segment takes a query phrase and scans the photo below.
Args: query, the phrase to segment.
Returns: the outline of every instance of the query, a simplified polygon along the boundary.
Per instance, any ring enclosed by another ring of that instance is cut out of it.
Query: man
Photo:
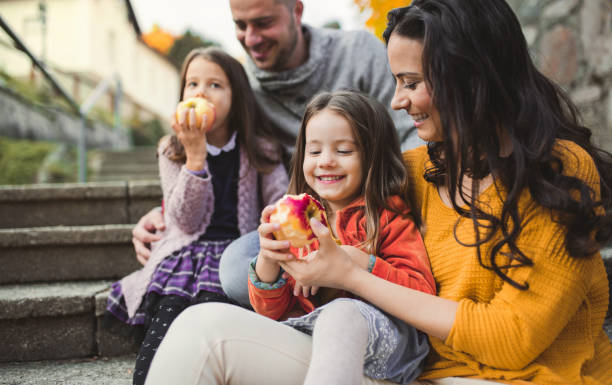
[[[359,90],[389,106],[396,86],[389,70],[384,44],[367,31],[346,31],[315,28],[302,24],[303,4],[302,0],[230,0],[230,7],[235,25],[236,35],[249,57],[247,67],[253,89],[260,105],[280,131],[286,134],[283,138],[287,148],[291,150],[307,103],[317,92],[344,89]],[[133,242],[139,263],[145,264],[151,254],[147,244],[161,238],[155,231],[164,229],[163,216],[155,209],[141,218],[133,230]],[[389,109],[398,130],[403,149],[415,147],[423,142],[418,139],[411,119],[405,114]],[[236,278],[221,278],[224,289],[233,298],[232,292],[243,293],[246,286],[246,273],[244,273],[244,286],[235,290],[226,287],[225,282],[234,282]],[[248,241],[242,243],[241,249],[258,249],[258,238],[253,234]],[[248,299],[241,295],[236,298],[242,304],[248,304]],[[226,251],[232,252],[233,243]],[[235,274],[242,276],[242,270]]]
[[[317,92],[344,89],[354,89],[364,93],[388,106],[394,92],[395,84],[388,68],[385,47],[376,37],[365,31],[347,31],[313,28],[302,24],[303,2],[299,0],[229,0],[236,31],[236,36],[250,58],[247,64],[253,88],[263,109],[276,125],[293,139],[297,133],[307,103]],[[408,149],[421,143],[414,132],[412,120],[407,115],[389,109],[404,147]]]

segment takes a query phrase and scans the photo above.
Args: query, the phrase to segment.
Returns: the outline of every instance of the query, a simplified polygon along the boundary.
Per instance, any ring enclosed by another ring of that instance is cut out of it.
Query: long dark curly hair
[[[523,227],[518,206],[519,197],[526,187],[536,203],[555,212],[554,219],[566,229],[566,246],[571,257],[582,258],[592,256],[609,239],[612,232],[612,155],[591,144],[591,131],[580,123],[578,110],[565,93],[538,70],[532,61],[519,22],[505,0],[415,0],[410,6],[393,10],[388,15],[388,24],[383,36],[387,44],[391,35],[418,40],[423,44],[422,65],[425,80],[432,94],[432,100],[440,115],[444,141],[428,143],[428,152],[433,166],[424,172],[428,181],[448,188],[452,205],[461,216],[472,220],[476,231],[476,240],[468,246],[476,247],[480,264],[493,271],[505,281],[518,288],[528,289],[528,282],[515,282],[506,273],[508,268],[533,265],[532,259],[518,248],[516,243]],[[600,201],[585,182],[575,177],[563,175],[563,163],[552,148],[559,139],[574,141],[593,158],[600,177]],[[479,180],[491,173],[507,194],[499,216],[492,215],[479,208],[478,196]],[[500,130],[513,147],[510,156],[500,155]],[[502,235],[486,256],[481,255],[480,246],[497,234]],[[463,182],[466,177],[472,178],[471,194],[463,191]],[[467,209],[461,208],[455,197],[457,193],[468,205]],[[510,255],[500,252],[504,246],[510,250]],[[510,259],[501,259],[502,254]]]

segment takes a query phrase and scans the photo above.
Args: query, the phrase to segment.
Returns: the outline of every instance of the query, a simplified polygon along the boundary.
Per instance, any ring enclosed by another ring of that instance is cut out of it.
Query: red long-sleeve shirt
[[[435,285],[426,251],[420,234],[409,214],[410,210],[403,200],[398,197],[391,197],[390,202],[392,207],[396,208],[402,215],[383,209],[380,219],[379,251],[371,273],[389,281],[417,290],[432,294],[436,293]],[[311,312],[314,308],[339,297],[351,297],[350,293],[322,287],[317,295],[306,298],[302,295],[293,296],[295,281],[291,276],[284,285],[278,281],[273,285],[253,282],[254,274],[250,274],[249,283],[249,295],[251,304],[256,312],[274,319],[283,319]],[[366,220],[364,208],[365,202],[361,197],[345,208],[337,212],[336,233],[342,244],[358,246],[366,239]],[[312,251],[319,249],[316,239],[311,246]]]

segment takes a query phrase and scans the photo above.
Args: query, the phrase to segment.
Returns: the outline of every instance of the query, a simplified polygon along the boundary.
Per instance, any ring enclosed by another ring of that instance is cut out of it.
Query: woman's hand
[[[397,317],[428,334],[442,339],[446,339],[452,327],[459,302],[441,298],[393,283],[369,273],[359,265],[364,253],[356,248],[350,248],[337,245],[331,236],[327,227],[312,218],[310,222],[314,233],[319,241],[320,249],[310,254],[305,260],[295,259],[279,263],[286,271],[303,286],[315,286],[336,288],[348,291],[360,297],[381,309]]]
[[[293,295],[298,297],[301,293],[304,297],[309,297],[307,296],[312,295],[314,296],[318,292],[319,288],[318,286],[309,286],[303,285],[299,282],[296,281],[295,284],[293,291]],[[290,275],[288,273],[284,273],[282,278],[286,278]]]
[[[333,240],[327,227],[315,219],[311,219],[310,222],[313,232],[318,239],[319,243],[319,250],[312,253],[304,260],[300,260],[294,259],[280,262],[280,265],[302,286],[314,287],[312,286],[346,289],[347,281],[353,272],[360,269],[348,253]]]
[[[276,282],[280,269],[280,262],[289,260],[294,257],[289,250],[290,245],[289,241],[276,240],[272,233],[280,228],[279,224],[269,222],[270,216],[274,210],[274,205],[269,205],[263,209],[260,220],[261,224],[258,228],[259,235],[260,249],[256,265],[256,272],[259,279],[263,282]]]
[[[172,120],[172,127],[182,145],[185,149],[186,159],[186,168],[192,171],[201,171],[204,167],[207,155],[207,147],[206,130],[208,117],[204,116],[200,127],[196,127],[196,116],[194,108],[183,110],[177,119],[174,113]],[[189,114],[189,118],[187,123],[187,114]]]
[[[367,270],[369,261],[369,255],[356,247],[348,245],[340,245],[339,248],[347,254],[351,260],[364,270]],[[319,286],[312,286],[303,284],[296,280],[293,292],[294,296],[298,296],[301,294],[305,297],[311,295],[315,296],[319,289]],[[315,251],[306,256],[304,260],[308,261],[314,259],[317,255]],[[283,278],[287,279],[290,275],[288,272],[283,273]]]
[[[348,245],[340,245],[339,247],[348,254],[352,261],[364,270],[367,270],[370,259],[369,255],[360,249],[354,246]]]

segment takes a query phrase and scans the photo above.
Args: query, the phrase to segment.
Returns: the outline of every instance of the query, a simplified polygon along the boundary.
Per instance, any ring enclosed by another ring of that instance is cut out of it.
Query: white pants
[[[219,303],[207,303],[189,307],[174,321],[155,355],[146,380],[146,385],[167,384],[193,385],[197,384],[238,385],[301,385],[304,380],[310,360],[312,342],[311,337],[292,328],[255,313],[236,306]],[[416,382],[412,385],[424,384],[447,385],[491,385],[496,383],[490,381],[456,378],[447,378],[430,381]],[[362,384],[393,384],[386,381],[376,381],[364,376]]]

